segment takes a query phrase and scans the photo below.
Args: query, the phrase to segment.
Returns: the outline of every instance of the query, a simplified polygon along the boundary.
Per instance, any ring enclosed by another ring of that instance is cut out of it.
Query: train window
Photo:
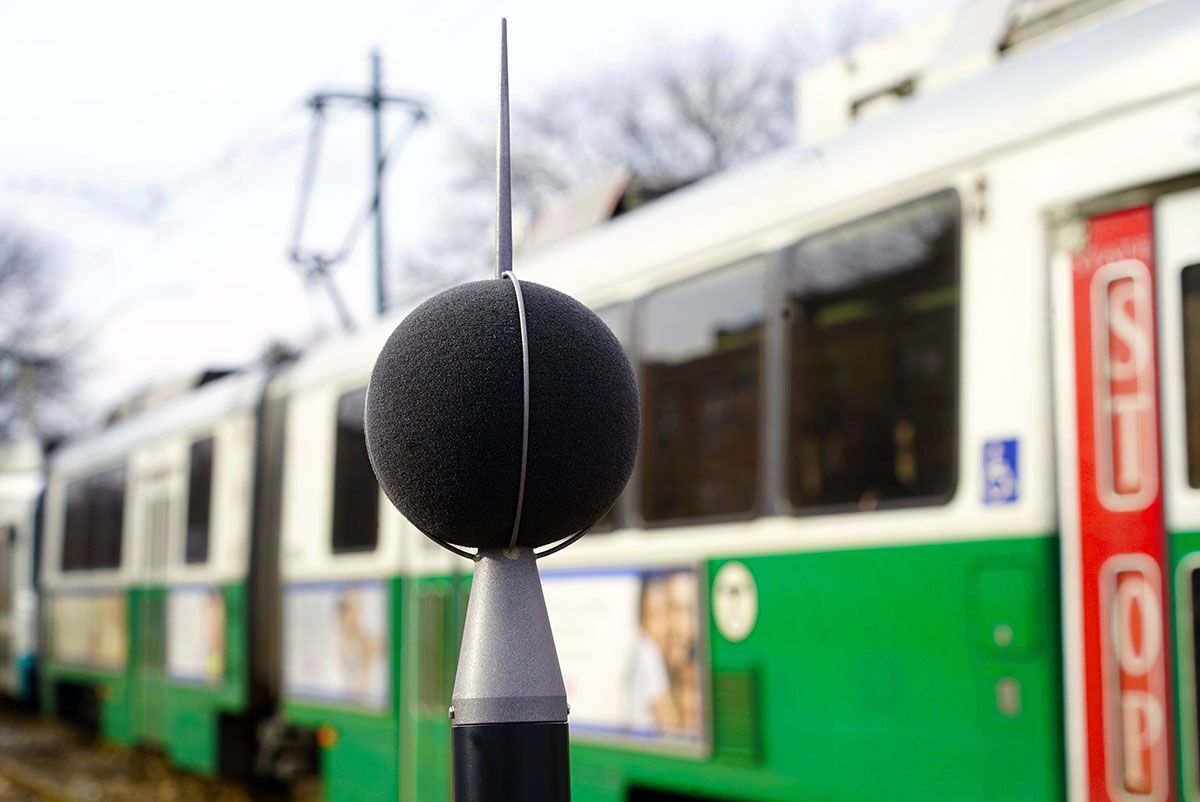
[[[756,258],[657,292],[645,301],[639,321],[639,369],[643,408],[640,480],[642,518],[649,523],[679,521],[706,517],[748,514],[754,510],[758,496],[761,359],[764,324],[766,259]]]
[[[798,513],[835,505],[869,509],[894,501],[946,500],[956,483],[958,394],[959,206],[955,193],[947,191],[804,240],[789,252],[787,272],[787,340],[790,351],[788,484],[791,503]]]
[[[628,346],[631,308],[629,304],[614,304],[595,310],[596,315],[608,326],[628,350]],[[619,499],[589,531],[593,534],[601,534],[611,532],[620,526],[619,515],[620,500]]]
[[[85,570],[88,566],[88,532],[90,515],[88,510],[87,479],[81,479],[69,483],[66,490],[66,507],[62,543],[61,566],[62,571]]]
[[[214,440],[211,436],[193,443],[190,448],[189,477],[187,503],[187,525],[185,537],[184,561],[189,564],[198,564],[207,562],[209,549],[212,487]]]
[[[123,465],[70,483],[67,488],[67,505],[64,525],[61,567],[63,571],[118,568],[121,560],[122,534],[124,518],[125,470]]]
[[[375,548],[378,540],[379,502],[378,487],[366,449],[364,424],[365,388],[360,388],[344,394],[338,399],[334,470],[334,489],[332,547],[334,553],[369,551]]]
[[[14,578],[15,568],[14,561],[17,536],[17,531],[15,525],[7,525],[3,531],[3,537],[0,541],[0,581],[4,582],[0,586],[0,615],[8,615],[11,610],[11,603],[15,585]],[[0,644],[5,644],[6,640],[0,639]]]
[[[1186,431],[1189,484],[1195,488],[1200,488],[1200,263],[1186,267],[1182,272],[1184,358],[1185,368],[1184,373],[1186,408]]]
[[[93,568],[115,568],[120,565],[121,557],[125,486],[125,467],[121,465],[92,477],[92,517],[90,538]]]

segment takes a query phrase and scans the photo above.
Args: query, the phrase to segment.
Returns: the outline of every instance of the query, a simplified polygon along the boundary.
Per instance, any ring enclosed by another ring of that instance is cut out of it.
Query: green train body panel
[[[854,802],[878,800],[1047,802],[1064,796],[1058,540],[1052,536],[1005,539],[736,557],[753,573],[759,596],[758,622],[746,640],[731,644],[716,629],[707,613],[709,745],[702,755],[675,754],[577,738],[572,745],[574,802],[624,802],[635,788],[720,800]],[[391,615],[391,704],[385,712],[286,699],[282,715],[296,725],[326,730],[320,767],[327,801],[426,802],[451,799],[448,705],[466,586],[461,578],[427,577],[387,582]],[[147,605],[165,604],[161,587],[130,593],[130,660],[127,672],[100,672],[47,662],[44,677],[101,686],[103,736],[118,743],[159,742],[177,764],[203,773],[217,769],[219,714],[245,705],[246,645],[245,586],[238,583],[222,588],[227,608],[226,682],[213,688],[170,680],[139,668],[143,634],[133,625]],[[436,625],[422,619],[421,600],[433,596],[440,606]],[[725,559],[703,566],[708,586]],[[437,671],[435,685],[422,685],[421,671]],[[438,658],[426,668],[431,643],[440,642]]]
[[[132,745],[136,740],[134,724],[131,714],[131,701],[133,690],[131,666],[135,640],[131,599],[126,598],[126,626],[130,640],[127,663],[120,669],[99,668],[55,661],[51,655],[40,662],[40,709],[48,715],[58,715],[56,692],[58,683],[69,683],[95,689],[99,733],[106,741],[125,746]],[[46,619],[43,632],[47,644],[53,643],[52,624]],[[51,599],[54,594],[47,594],[44,601]]]
[[[211,685],[168,677],[163,660],[146,660],[150,648],[163,649],[165,643],[152,648],[149,639],[165,633],[168,587],[137,589],[131,592],[132,619],[140,624],[133,631],[133,693],[132,713],[137,741],[161,747],[176,765],[201,774],[215,774],[219,769],[220,714],[244,710],[247,702],[248,664],[248,615],[246,585],[240,581],[219,587],[225,608],[225,663],[222,681]]]
[[[423,577],[409,583],[409,615],[402,623],[402,636],[405,643],[415,644],[407,650],[406,670],[417,688],[406,697],[401,720],[412,748],[405,750],[401,799],[407,802],[420,799],[447,800],[452,798],[452,772],[448,710],[456,668],[456,659],[470,583],[469,577]],[[437,615],[429,616],[431,603]]]
[[[389,714],[373,714],[344,709],[290,703],[284,706],[284,715],[291,723],[310,728],[329,728],[334,742],[324,744],[320,751],[320,768],[325,800],[378,800],[382,802],[393,802],[398,799],[400,740],[396,711]]]
[[[41,688],[41,710],[48,715],[58,715],[55,687],[57,683],[63,682],[93,687],[96,691],[99,733],[104,739],[119,745],[132,745],[135,740],[130,712],[131,684],[127,671],[110,671],[47,661],[42,667]]]
[[[160,589],[135,589],[130,592],[131,618],[133,622],[130,654],[133,671],[132,715],[136,738],[143,743],[165,746],[166,738],[165,715],[167,684],[165,673],[160,670],[148,670],[146,666],[146,652],[151,648],[148,642],[152,639],[162,640],[165,636],[165,620],[166,590]],[[156,610],[163,619],[158,627],[147,627],[148,612],[152,609]]]
[[[237,582],[219,588],[225,605],[225,667],[222,681],[212,686],[168,678],[162,659],[147,661],[147,650],[164,648],[164,643],[152,644],[151,639],[164,637],[167,588],[138,588],[127,591],[128,660],[123,671],[109,671],[46,661],[42,676],[42,708],[49,713],[55,713],[55,683],[68,682],[95,688],[98,699],[100,736],[121,745],[146,744],[162,748],[176,765],[205,775],[219,771],[219,720],[221,713],[242,711],[246,706],[248,675],[248,624],[245,583]],[[157,624],[149,625],[148,610],[156,610],[161,614]]]
[[[1200,788],[1196,787],[1200,777],[1190,779],[1186,764],[1195,766],[1200,745],[1196,741],[1197,736],[1184,715],[1184,706],[1191,704],[1194,711],[1196,689],[1191,656],[1180,645],[1185,635],[1183,627],[1192,628],[1193,622],[1187,616],[1192,613],[1188,600],[1191,590],[1188,584],[1190,569],[1200,568],[1196,558],[1200,553],[1200,532],[1186,532],[1168,533],[1168,546],[1169,600],[1173,686],[1173,721],[1177,735],[1176,753],[1181,758],[1175,761],[1175,769],[1179,784],[1179,798],[1185,802],[1200,802]],[[1193,683],[1191,687],[1184,687],[1189,681]]]
[[[572,746],[574,802],[617,802],[632,786],[723,800],[932,802],[1058,800],[1065,795],[1057,539],[1037,538],[748,557],[741,560],[754,575],[759,597],[759,617],[751,634],[741,643],[726,642],[711,624],[712,752],[702,759],[633,752],[577,742]],[[709,564],[709,583],[721,563]]]
[[[355,800],[387,802],[397,802],[399,790],[401,743],[399,722],[402,705],[402,642],[398,635],[398,623],[402,623],[404,580],[393,578],[387,581],[392,636],[389,645],[391,671],[390,706],[383,712],[368,711],[335,704],[322,704],[296,700],[285,700],[282,706],[283,717],[292,724],[313,729],[325,729],[330,737],[321,744],[320,767],[325,801]]]
[[[708,624],[711,749],[699,757],[575,739],[572,748],[573,802],[623,802],[635,788],[707,799],[785,802],[961,801],[1049,802],[1065,795],[1061,666],[1058,539],[1052,536],[740,557],[754,575],[759,597],[759,617],[751,634],[741,643],[730,643]],[[403,801],[449,800],[449,726],[444,714],[422,717],[409,710],[419,755],[406,757],[406,766],[420,773],[422,764],[433,764],[445,783],[401,781]],[[403,634],[415,651],[425,647],[418,622]],[[416,593],[451,580],[435,578],[416,580]],[[724,560],[706,565],[708,585]],[[456,649],[457,633],[446,633]],[[350,799],[329,794],[330,802]]]
[[[17,661],[17,698],[26,704],[39,702],[32,698],[36,686],[35,681],[37,670],[37,657],[33,654],[24,654]]]

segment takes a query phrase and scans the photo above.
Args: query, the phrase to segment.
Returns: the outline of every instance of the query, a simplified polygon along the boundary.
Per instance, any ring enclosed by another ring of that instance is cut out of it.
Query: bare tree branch
[[[63,335],[66,328],[55,307],[56,278],[46,246],[27,233],[11,225],[0,225],[0,439],[11,436],[22,422],[44,430],[61,430],[65,424],[61,413],[63,405],[69,400],[73,367]]]
[[[873,0],[847,0],[834,17],[832,33],[825,44],[796,22],[780,26],[781,32],[763,51],[751,52],[717,36],[683,47],[649,49],[653,55],[550,90],[530,104],[513,108],[513,202],[532,214],[562,195],[626,169],[653,185],[678,186],[737,165],[791,143],[794,129],[793,84],[800,71],[891,28],[891,21],[877,11]],[[491,261],[490,224],[494,186],[494,138],[489,114],[475,130],[458,132],[456,145],[462,170],[456,182],[457,193],[439,229],[420,254],[409,257],[402,285],[432,289],[464,276],[485,275]]]

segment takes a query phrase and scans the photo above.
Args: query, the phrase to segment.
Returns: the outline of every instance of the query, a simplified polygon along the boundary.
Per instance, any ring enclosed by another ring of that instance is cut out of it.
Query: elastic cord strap
[[[523,408],[522,423],[522,437],[520,475],[513,528],[509,548],[516,546],[519,535],[526,481],[528,452],[530,405],[529,352],[526,314],[520,282],[512,271],[506,271],[501,275],[512,283],[517,303],[522,357]]]

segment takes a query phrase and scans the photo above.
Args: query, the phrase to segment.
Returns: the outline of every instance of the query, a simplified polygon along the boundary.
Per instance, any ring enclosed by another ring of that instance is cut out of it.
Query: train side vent
[[[718,758],[742,762],[757,762],[761,756],[759,670],[755,669],[716,671],[714,675],[714,693],[715,751]]]

